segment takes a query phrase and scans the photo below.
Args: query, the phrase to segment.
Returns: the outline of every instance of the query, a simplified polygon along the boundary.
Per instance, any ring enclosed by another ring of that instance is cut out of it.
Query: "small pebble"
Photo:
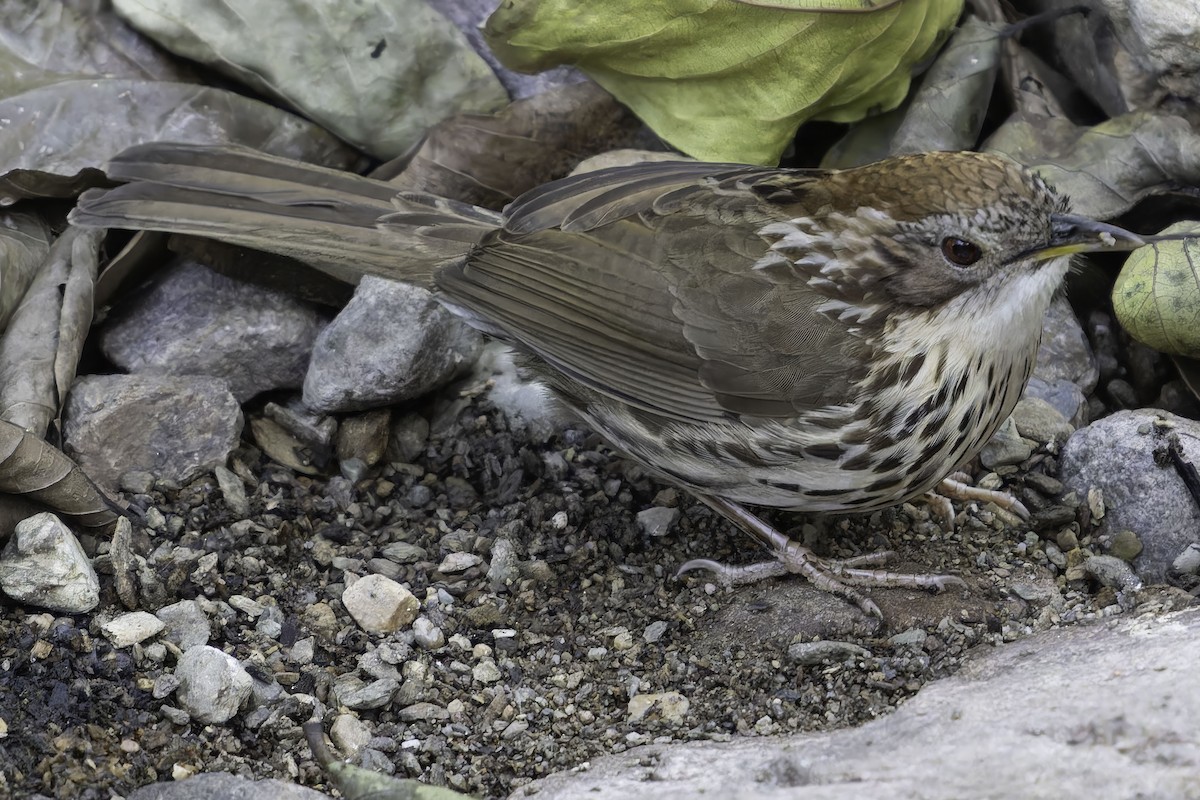
[[[639,694],[630,699],[627,708],[627,721],[632,723],[648,719],[658,719],[669,724],[681,724],[690,707],[690,701],[680,693],[671,691],[661,693]]]
[[[1109,554],[1126,562],[1131,562],[1142,552],[1143,546],[1138,536],[1133,531],[1123,530],[1116,533],[1110,541],[1108,550]]]
[[[127,647],[156,635],[165,628],[165,623],[154,615],[143,611],[136,611],[121,615],[101,625],[101,631],[115,648]]]
[[[659,537],[667,535],[670,531],[679,515],[679,509],[659,506],[640,511],[637,515],[637,522],[643,533],[648,536]]]
[[[1200,543],[1191,543],[1172,561],[1172,569],[1177,573],[1182,575],[1195,574],[1200,573]]]
[[[359,579],[343,592],[341,599],[348,612],[363,629],[371,633],[387,634],[409,625],[416,619],[420,606],[418,599],[404,586],[382,575],[374,574]]]

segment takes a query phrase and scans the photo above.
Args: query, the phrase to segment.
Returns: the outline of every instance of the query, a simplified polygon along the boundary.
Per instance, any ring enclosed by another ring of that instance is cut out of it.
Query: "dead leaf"
[[[420,148],[399,175],[389,179],[388,164],[371,174],[377,179],[388,180],[399,189],[419,190],[498,210],[521,193],[551,180],[565,176],[582,160],[597,153],[634,145],[644,128],[639,119],[596,84],[587,82],[553,88],[529,99],[517,101],[494,115],[464,114],[447,119],[431,128]]]
[[[72,381],[92,321],[94,284],[97,272],[99,245],[105,234],[103,230],[69,227],[54,243],[0,340],[0,418],[19,426],[40,437],[45,435],[50,423],[58,416]]]
[[[0,332],[5,328],[45,259],[50,247],[52,234],[45,222],[37,215],[21,212],[0,213]]]
[[[495,110],[509,99],[496,76],[452,23],[422,0],[391,0],[387,2],[350,4],[297,0],[114,0],[115,7],[131,24],[174,53],[206,65],[295,110],[376,157],[393,158],[417,143],[429,126],[457,112]]]
[[[985,150],[1004,154],[1038,172],[1061,192],[1069,196],[1075,213],[1099,219],[1110,219],[1126,212],[1145,197],[1170,190],[1180,185],[1200,185],[1200,136],[1185,119],[1163,113],[1137,112],[1112,119],[1090,128],[1080,127],[1065,119],[1012,117],[985,142]]]
[[[0,420],[0,493],[15,495],[38,504],[58,514],[72,518],[73,522],[88,527],[104,527],[114,522],[119,515],[114,504],[98,489],[75,463],[60,451],[16,425]]]
[[[822,168],[848,168],[873,162],[889,156],[938,150],[964,150],[973,148],[977,142],[988,107],[999,61],[1002,25],[985,22],[969,15],[921,79],[912,94],[899,109],[860,121],[827,152],[821,163]]]
[[[0,4],[0,50],[7,51],[41,71],[53,73],[193,82],[196,78],[196,71],[164,52],[123,22],[112,10],[108,3],[43,0],[39,2],[13,2]],[[88,6],[81,10],[72,5]]]

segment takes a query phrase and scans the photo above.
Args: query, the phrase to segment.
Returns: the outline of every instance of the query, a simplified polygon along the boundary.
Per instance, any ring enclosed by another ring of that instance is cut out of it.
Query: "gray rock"
[[[108,321],[99,341],[108,359],[132,374],[199,375],[223,378],[240,402],[266,390],[301,387],[313,345],[326,321],[310,306],[286,294],[228,278],[194,262],[182,261],[162,272],[148,290],[138,295],[138,302]]]
[[[1189,545],[1200,541],[1200,510],[1189,494],[1181,477],[1170,465],[1159,467],[1154,456],[1155,449],[1165,446],[1165,436],[1176,431],[1186,460],[1200,464],[1200,423],[1151,409],[1118,412],[1081,429],[1071,436],[1061,453],[1060,477],[1067,489],[1087,498],[1090,489],[1100,489],[1107,511],[1100,521],[1098,533],[1103,538],[1112,538],[1122,531],[1132,531],[1144,547],[1133,563],[1134,569],[1143,580],[1151,583],[1164,581],[1174,559]],[[1161,427],[1155,423],[1160,419],[1174,427]]]
[[[630,699],[627,705],[627,721],[634,723],[649,719],[660,719],[671,724],[682,724],[690,708],[690,701],[683,695],[677,692],[671,692],[640,694],[636,695]]]
[[[214,467],[214,473],[226,504],[232,513],[242,518],[249,517],[250,507],[243,483],[241,478],[222,465]]]
[[[1065,297],[1061,295],[1051,303],[1043,322],[1043,336],[1033,376],[1049,384],[1062,379],[1076,384],[1085,396],[1095,389],[1099,376],[1096,361],[1082,326]]]
[[[158,610],[155,615],[166,624],[164,638],[178,646],[180,650],[187,651],[197,646],[207,644],[211,634],[210,621],[196,600],[183,600]]]
[[[1172,565],[1173,570],[1180,574],[1200,574],[1200,542],[1191,544],[1173,560]]]
[[[496,591],[519,579],[519,560],[516,547],[511,539],[505,537],[496,539],[493,543],[487,575],[490,584]]]
[[[349,586],[343,593],[341,599],[347,611],[363,629],[370,633],[389,634],[411,624],[417,616],[420,604],[416,597],[404,586],[382,575],[372,574],[359,579]]]
[[[427,650],[433,651],[442,647],[445,643],[445,637],[443,631],[427,617],[419,616],[414,622],[412,627],[415,643]]]
[[[90,375],[75,380],[66,404],[64,433],[65,449],[94,481],[108,488],[118,487],[121,474],[133,470],[144,471],[183,484],[225,462],[239,440],[243,424],[241,409],[224,380],[200,377],[133,375]]]
[[[1068,422],[1075,429],[1087,424],[1089,420],[1087,399],[1077,384],[1063,379],[1047,381],[1035,376],[1030,379],[1023,396],[1027,398],[1037,398],[1046,402],[1058,411]]]
[[[677,508],[658,506],[641,511],[637,515],[637,522],[643,533],[648,536],[661,537],[669,533],[677,518],[679,513]]]
[[[400,687],[400,681],[394,678],[380,678],[367,683],[351,674],[343,676],[335,683],[336,699],[339,704],[353,710],[366,710],[380,708],[391,703]]]
[[[328,415],[315,412],[303,405],[298,396],[286,405],[269,402],[263,408],[264,415],[277,424],[298,440],[315,449],[327,451],[333,448],[338,427],[336,419]]]
[[[99,579],[88,558],[71,530],[52,513],[41,512],[18,523],[0,555],[0,589],[12,599],[22,603],[65,613],[79,613],[93,610],[99,603]]]
[[[330,737],[341,753],[344,758],[353,759],[371,739],[372,731],[370,726],[353,714],[338,714],[330,728]]]
[[[192,719],[206,724],[226,722],[234,717],[252,693],[252,679],[245,669],[236,659],[216,648],[206,645],[198,645],[187,650],[180,659],[175,671],[179,685],[175,695],[180,705]]]
[[[1054,441],[1063,442],[1075,431],[1063,415],[1053,406],[1046,401],[1031,397],[1023,397],[1018,403],[1012,414],[1012,418],[1018,433],[1023,438],[1042,444]]]
[[[256,781],[222,772],[212,773],[202,773],[183,780],[156,783],[141,787],[128,795],[128,800],[328,800],[329,795],[301,786],[274,779]]]
[[[156,635],[165,628],[165,623],[154,615],[144,611],[134,611],[116,617],[100,625],[101,631],[115,648],[127,647]]]
[[[482,345],[481,337],[440,305],[426,289],[368,276],[362,280],[350,302],[317,339],[304,384],[304,404],[320,412],[348,412],[386,405],[417,397],[441,386],[475,361]]]
[[[1193,610],[1158,618],[1141,617],[1047,632],[998,649],[981,648],[955,676],[931,683],[892,714],[857,728],[788,737],[739,738],[733,741],[649,745],[591,760],[588,771],[564,771],[520,788],[511,797],[550,800],[687,800],[700,796],[790,800],[856,800],[873,797],[901,800],[959,800],[963,798],[1133,797],[1180,798],[1195,796],[1200,747],[1193,723],[1200,711],[1200,692],[1189,691],[1200,652],[1200,612]]]
[[[408,412],[398,416],[392,423],[387,448],[387,455],[390,461],[404,463],[412,463],[424,450],[429,438],[430,426],[426,418],[415,412]]]
[[[987,469],[994,469],[1000,466],[1019,464],[1029,458],[1032,453],[1032,446],[1020,436],[1012,417],[1006,420],[980,452],[980,461]]]
[[[354,459],[360,460],[367,467],[374,466],[382,459],[388,447],[388,443],[391,414],[390,409],[383,408],[352,415],[342,420],[338,429],[336,445],[336,454],[339,460],[343,462]]]

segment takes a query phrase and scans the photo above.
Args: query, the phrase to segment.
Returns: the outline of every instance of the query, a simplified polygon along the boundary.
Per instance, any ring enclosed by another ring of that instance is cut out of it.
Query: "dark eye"
[[[952,263],[961,266],[968,266],[977,262],[982,256],[982,252],[979,246],[969,241],[955,237],[947,237],[941,241],[941,249],[945,258]]]

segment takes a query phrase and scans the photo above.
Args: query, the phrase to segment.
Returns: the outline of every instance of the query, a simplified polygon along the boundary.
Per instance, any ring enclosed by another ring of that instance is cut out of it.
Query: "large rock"
[[[240,402],[264,391],[302,386],[314,341],[326,322],[311,306],[284,293],[231,279],[194,262],[182,262],[164,271],[134,305],[108,322],[100,341],[105,355],[117,365],[132,373],[211,376],[225,379]]]
[[[90,375],[75,380],[66,404],[64,432],[65,448],[92,480],[108,488],[117,488],[124,473],[138,471],[184,483],[226,462],[228,455],[239,440],[243,424],[241,409],[223,379],[173,376]]]
[[[1188,492],[1187,486],[1169,458],[1158,458],[1155,453],[1165,453],[1168,437],[1175,433],[1185,459],[1193,464],[1200,463],[1200,424],[1156,409],[1117,412],[1073,433],[1061,453],[1060,480],[1083,500],[1091,490],[1099,490],[1103,503],[1103,516],[1098,520],[1101,540],[1112,540],[1129,530],[1141,541],[1142,551],[1132,563],[1139,576],[1152,583],[1164,580],[1173,561],[1191,544],[1200,541],[1200,508]],[[1091,505],[1099,506],[1094,492]]]
[[[366,276],[359,285],[351,301],[318,338],[304,385],[304,404],[319,412],[347,412],[388,405],[423,395],[444,384],[475,361],[483,344],[480,335],[443,308],[427,290],[412,285]]]
[[[98,606],[100,583],[90,561],[70,529],[52,513],[42,512],[17,524],[0,557],[0,587],[6,595],[22,603],[61,612],[78,613],[89,611]]]
[[[1034,372],[1035,377],[1049,384],[1064,380],[1074,383],[1086,396],[1095,389],[1099,376],[1096,360],[1082,326],[1065,296],[1059,296],[1051,304],[1043,320],[1043,335]],[[1063,413],[1069,420],[1074,414]]]
[[[561,772],[517,790],[511,797],[547,800],[689,800],[698,796],[792,800],[958,800],[968,798],[1148,797],[1152,799],[1200,797],[1200,733],[1194,721],[1200,712],[1200,692],[1195,691],[1194,663],[1200,656],[1200,612],[1193,610],[1163,617],[1124,619],[1044,633],[998,649],[983,649],[954,676],[929,685],[892,715],[853,729],[788,737],[741,738],[732,742],[649,745],[590,761],[589,770]]]
[[[135,790],[128,796],[128,800],[328,800],[328,795],[315,790],[273,779],[257,781],[223,772],[199,774],[182,780],[165,781],[148,785]]]

